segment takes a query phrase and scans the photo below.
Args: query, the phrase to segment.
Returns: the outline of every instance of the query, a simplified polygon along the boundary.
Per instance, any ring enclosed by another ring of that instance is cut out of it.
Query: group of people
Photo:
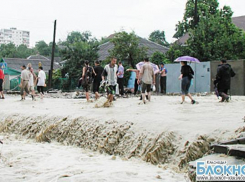
[[[104,68],[101,66],[99,61],[96,61],[94,67],[90,66],[88,61],[85,61],[85,66],[84,64],[82,76],[79,80],[78,87],[82,86],[86,93],[86,98],[88,102],[91,102],[89,94],[90,86],[93,82],[93,91],[95,94],[95,99],[99,99],[99,90],[101,83],[106,83],[106,89],[108,96],[109,103],[115,100],[114,96],[116,92],[116,88],[118,84],[119,94],[123,97],[125,97],[124,88],[124,68],[121,61],[117,64],[117,58],[113,57],[109,63]],[[136,78],[135,85],[134,94],[136,94],[138,90],[138,85],[141,85],[142,91],[142,97],[143,103],[146,103],[146,97],[150,102],[151,98],[151,93],[152,85],[155,85],[155,74],[151,65],[148,58],[144,58],[144,64],[140,70],[134,69],[129,69],[125,71],[132,71],[136,72]],[[166,69],[164,68],[159,72],[166,77]],[[146,96],[147,93],[147,98]]]
[[[41,99],[43,99],[44,91],[44,87],[46,86],[45,82],[46,78],[46,75],[44,71],[43,72],[43,67],[40,66],[38,70],[38,75],[37,77],[32,66],[30,63],[27,65],[27,68],[24,64],[21,68],[21,82],[19,86],[20,86],[21,92],[20,90],[21,97],[21,101],[25,100],[26,95],[30,93],[33,101],[36,100],[35,97],[35,88],[33,87],[37,86],[37,89],[41,96]]]
[[[95,99],[98,99],[100,97],[99,90],[100,92],[101,83],[106,85],[106,89],[108,96],[109,103],[115,100],[114,96],[116,92],[116,87],[118,84],[119,94],[124,97],[124,68],[121,61],[117,64],[117,58],[113,57],[110,62],[104,68],[101,66],[99,61],[95,61],[95,66],[93,67],[90,66],[89,61],[85,61],[85,65],[84,65],[81,78],[80,78],[78,87],[82,86],[86,94],[86,98],[88,102],[91,102],[89,92],[91,84],[93,86],[93,91],[95,95]],[[24,64],[21,68],[21,81],[20,86],[21,90],[20,92],[22,101],[25,100],[26,94],[31,94],[32,100],[35,100],[35,91],[34,87],[37,86],[37,89],[43,99],[46,76],[45,72],[44,72],[42,67],[39,67],[38,72],[38,76],[35,74],[31,64],[30,63],[26,66]],[[146,104],[146,100],[151,101],[151,94],[152,86],[155,85],[155,74],[152,66],[148,58],[144,58],[144,63],[140,70],[136,69],[127,69],[126,71],[136,72],[136,76],[134,90],[135,96],[138,91],[139,86],[141,86],[141,100]],[[221,102],[229,101],[230,97],[229,98],[228,91],[230,90],[231,78],[235,76],[235,73],[231,67],[226,61],[227,60],[222,60],[219,66],[218,66],[216,78],[214,81],[216,95],[221,98]],[[195,104],[196,102],[193,98],[189,92],[192,80],[194,76],[194,71],[185,61],[181,61],[181,74],[178,79],[181,80],[182,104],[185,102],[185,98],[186,96],[190,98],[192,104]],[[160,77],[161,92],[166,94],[166,82],[167,70],[163,64],[161,64],[159,73]],[[3,87],[2,87],[4,80],[4,73],[0,68],[0,99],[4,99]]]
[[[89,61],[85,61],[85,65],[84,65],[82,73],[82,77],[79,80],[78,89],[81,85],[85,91],[86,98],[88,102],[91,102],[89,94],[89,92],[91,84],[93,84],[93,91],[95,95],[95,99],[97,99],[100,97],[99,93],[101,82],[103,82],[107,79],[107,88],[106,88],[108,96],[108,99],[111,103],[115,98],[113,97],[114,93],[115,95],[117,83],[119,86],[119,94],[124,97],[124,68],[121,61],[117,66],[117,60],[116,58],[112,58],[110,64],[106,65],[104,68],[101,66],[99,61],[95,61],[95,65],[96,66],[92,67],[89,65]]]

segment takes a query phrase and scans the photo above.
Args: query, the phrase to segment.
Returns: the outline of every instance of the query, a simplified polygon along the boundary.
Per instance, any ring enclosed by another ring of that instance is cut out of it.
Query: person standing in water
[[[124,97],[124,68],[121,61],[119,61],[118,66],[119,64],[118,68],[118,72],[117,74],[118,78],[117,81],[119,85],[119,94]]]
[[[140,75],[138,81],[139,84],[141,79],[142,83],[142,98],[144,105],[146,102],[146,96],[145,91],[147,92],[148,96],[148,101],[151,101],[151,92],[150,94],[152,83],[154,86],[155,82],[155,75],[153,69],[153,67],[151,66],[148,58],[145,58],[144,60],[145,64],[143,66],[140,71]]]
[[[29,92],[33,93],[31,94],[33,102],[34,100],[35,102],[35,88],[34,90],[35,82],[36,78],[37,78],[35,73],[34,72],[33,68],[32,67],[31,63],[30,62],[27,66],[27,69],[30,71],[31,75],[30,73],[30,78],[28,83],[29,87]]]
[[[85,61],[85,66],[83,67],[82,82],[83,83],[82,86],[86,93],[86,96],[87,102],[93,102],[90,100],[89,91],[92,81],[92,76],[94,73],[93,69],[91,66],[90,68],[89,61]]]
[[[21,97],[21,101],[25,100],[26,93],[27,94],[29,94],[29,85],[28,85],[31,74],[28,70],[27,70],[25,65],[24,65],[20,68],[22,69],[21,74],[21,81],[20,85],[21,91],[20,90]]]
[[[93,91],[95,94],[95,98],[96,100],[99,99],[100,95],[99,97],[99,89],[100,83],[102,80],[102,74],[104,69],[101,65],[100,67],[100,61],[96,60],[98,61],[95,61],[94,73],[93,75],[94,79],[93,84]]]
[[[110,64],[106,65],[102,74],[102,80],[104,81],[106,76],[108,83],[107,94],[108,92],[108,99],[110,103],[112,102],[114,97],[113,95],[115,94],[117,82],[117,75],[118,67],[116,63],[117,63],[117,58],[113,57],[112,56]]]
[[[221,102],[227,101],[228,102],[230,98],[229,98],[228,94],[228,90],[230,90],[231,78],[235,76],[235,73],[231,67],[231,65],[229,64],[227,64],[226,60],[222,60],[220,65],[219,66],[217,70],[216,80],[214,82],[215,85],[217,85],[217,87],[219,95],[220,96],[222,97]]]
[[[186,61],[182,61],[181,64],[182,65],[181,70],[181,75],[179,76],[179,80],[181,80],[181,86],[182,96],[182,100],[181,104],[183,104],[185,101],[185,96],[187,96],[191,99],[191,103],[194,104],[197,102],[194,100],[189,92],[189,90],[191,83],[191,79],[193,78],[194,72],[192,68],[189,65],[188,66]]]
[[[125,71],[133,72],[137,73],[136,74],[134,86],[134,95],[136,95],[138,91],[138,86],[139,86],[138,82],[139,76],[140,71],[136,69],[128,69]]]
[[[0,92],[1,96],[0,99],[4,99],[3,88],[4,77],[4,73],[1,68],[0,66]]]
[[[166,86],[167,74],[167,70],[164,65],[164,63],[161,63],[160,70],[159,74],[160,72],[160,82],[161,92],[162,94],[166,94]]]
[[[38,91],[41,95],[41,99],[43,99],[44,93],[44,87],[46,86],[45,82],[46,78],[46,75],[44,71],[43,72],[43,67],[39,67],[39,71],[37,81],[37,89]]]

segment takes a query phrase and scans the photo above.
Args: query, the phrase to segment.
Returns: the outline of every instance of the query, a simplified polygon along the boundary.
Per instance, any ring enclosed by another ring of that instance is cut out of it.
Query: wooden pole
[[[54,28],[53,39],[52,52],[51,63],[51,67],[49,73],[49,88],[53,87],[52,86],[52,79],[53,69],[54,59],[55,45],[56,31],[56,19],[54,22]]]

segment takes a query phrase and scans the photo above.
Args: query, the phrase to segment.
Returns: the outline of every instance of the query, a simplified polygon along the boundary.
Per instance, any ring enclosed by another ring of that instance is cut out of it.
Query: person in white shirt
[[[44,71],[43,72],[43,67],[39,67],[39,71],[37,81],[37,89],[38,91],[41,95],[41,99],[43,99],[44,91],[44,87],[46,86],[45,82],[46,78],[46,75]]]
[[[31,94],[32,96],[32,100],[35,101],[35,91],[34,87],[35,85],[34,81],[35,81],[37,77],[36,78],[36,74],[35,74],[31,64],[30,62],[27,66],[27,69],[30,71],[31,75],[30,73],[30,78],[28,83],[29,87],[29,92],[33,93]]]

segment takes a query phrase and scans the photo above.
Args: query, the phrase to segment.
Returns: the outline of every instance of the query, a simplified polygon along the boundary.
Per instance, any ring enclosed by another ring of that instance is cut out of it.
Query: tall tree
[[[194,29],[195,25],[194,16],[195,18],[195,0],[188,0],[186,4],[186,7],[184,15],[183,20],[178,22],[178,23],[176,26],[176,32],[174,36],[175,38],[179,38],[189,31],[190,29]],[[219,11],[218,9],[219,5],[218,0],[198,0],[197,3],[197,13],[198,11],[197,18],[197,22],[201,21],[200,20],[200,18],[204,18],[210,15],[214,15]]]
[[[150,34],[149,39],[149,40],[164,46],[168,47],[169,45],[169,44],[166,40],[165,33],[164,31],[156,30]]]
[[[190,31],[190,37],[187,43],[190,51],[189,54],[193,56],[198,58],[203,61],[211,60],[215,60],[223,58],[230,59],[235,59],[244,58],[245,48],[244,49],[245,43],[245,33],[234,25],[232,22],[232,12],[230,8],[226,6],[214,15],[208,15],[208,21],[205,20],[205,17],[201,17],[199,23],[197,27]]]
[[[46,42],[42,40],[42,41],[37,42],[35,46],[36,49],[40,55],[46,56],[50,56],[51,54],[51,50],[49,46]]]
[[[82,70],[83,65],[85,60],[89,60],[91,63],[98,58],[98,53],[97,55],[98,47],[98,41],[94,38],[91,37],[91,33],[85,32],[83,33],[75,32],[75,34],[71,33],[72,34],[68,35],[67,40],[62,44],[67,46],[66,47],[66,48],[61,51],[62,56],[64,60],[68,60],[67,61],[62,69],[63,75],[67,73],[69,74],[69,80],[74,79],[72,80],[76,80],[81,76]]]
[[[170,62],[163,53],[159,52],[155,52],[151,57],[151,62],[157,65],[161,65],[159,64],[164,63],[167,64],[165,63],[170,63]]]
[[[0,57],[5,58],[3,57],[8,58],[16,58],[17,54],[16,48],[14,44],[12,43],[8,43],[10,44],[1,44],[0,47]]]
[[[114,34],[114,39],[113,37],[110,41],[114,44],[114,48],[110,51],[110,56],[115,56],[119,58],[120,60],[124,60],[127,61],[128,65],[129,65],[134,68],[136,63],[137,63],[143,60],[143,59],[146,55],[147,48],[139,46],[139,39],[135,34],[134,32],[128,33],[124,31]]]

